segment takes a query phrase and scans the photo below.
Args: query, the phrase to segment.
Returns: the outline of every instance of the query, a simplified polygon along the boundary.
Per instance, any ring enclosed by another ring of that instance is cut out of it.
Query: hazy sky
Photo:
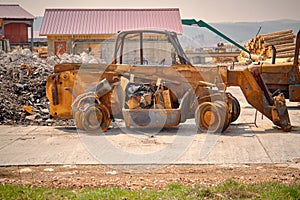
[[[180,8],[181,16],[183,18],[190,18],[201,19],[208,22],[228,22],[251,21],[258,21],[282,19],[293,19],[300,20],[300,0],[247,0],[249,1],[241,0],[0,0],[0,3],[17,3],[32,14],[36,16],[43,16],[45,8]]]

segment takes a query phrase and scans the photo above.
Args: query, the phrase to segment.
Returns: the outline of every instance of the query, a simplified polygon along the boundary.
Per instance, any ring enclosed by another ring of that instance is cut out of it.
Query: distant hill
[[[256,35],[261,26],[260,34],[274,32],[288,29],[292,29],[296,35],[300,28],[300,20],[292,20],[284,19],[282,20],[271,21],[253,22],[240,22],[212,23],[206,22],[235,41],[243,45],[245,43]],[[226,41],[218,36],[207,29],[198,27],[190,26],[184,26],[184,33],[180,40],[184,48],[207,47],[216,46],[216,44],[221,42],[226,43]],[[34,30],[40,30],[41,24],[44,17],[40,16],[35,18],[34,25]]]
[[[216,23],[212,23],[206,22],[215,28],[235,41],[241,44],[245,44],[245,43],[256,35],[261,27],[259,34],[269,33],[283,30],[292,29],[295,35],[300,29],[300,20],[289,20],[286,19],[282,20],[271,21],[255,22],[238,22]],[[182,44],[184,48],[188,48],[196,45],[199,47],[203,47],[214,46],[220,42],[226,43],[226,41],[212,32],[205,28],[196,27],[192,26],[184,26],[184,31],[183,38],[180,39]]]

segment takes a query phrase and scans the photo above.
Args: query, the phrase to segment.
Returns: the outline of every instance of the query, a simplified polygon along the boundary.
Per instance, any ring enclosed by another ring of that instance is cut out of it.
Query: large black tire
[[[230,93],[226,93],[227,95],[228,100],[229,98],[229,102],[230,100],[232,105],[231,111],[232,113],[231,112],[231,117],[230,122],[233,122],[237,120],[240,114],[241,110],[240,105],[237,99]]]

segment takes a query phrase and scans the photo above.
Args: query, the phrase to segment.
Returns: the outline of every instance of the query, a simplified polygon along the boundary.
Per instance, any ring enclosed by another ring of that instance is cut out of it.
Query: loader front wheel
[[[89,133],[106,132],[110,124],[110,114],[106,106],[101,104],[102,105],[92,105],[87,108],[81,115],[82,128]]]
[[[222,132],[226,121],[226,116],[224,110],[225,109],[220,109],[220,105],[212,102],[202,102],[197,108],[195,112],[195,116],[196,124],[201,132],[210,132],[215,133]]]

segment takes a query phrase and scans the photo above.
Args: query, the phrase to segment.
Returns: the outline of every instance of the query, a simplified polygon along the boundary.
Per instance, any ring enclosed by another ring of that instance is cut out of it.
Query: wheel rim
[[[207,124],[212,124],[216,123],[216,118],[215,113],[210,110],[209,110],[205,112],[203,118],[204,123]]]
[[[201,103],[196,110],[195,115],[196,124],[201,131],[205,132],[209,131],[210,132],[221,132],[223,129],[225,119],[223,114],[219,111],[219,109],[215,103],[209,102],[203,102],[205,103]]]
[[[89,133],[105,132],[108,128],[110,123],[110,115],[108,109],[103,105],[94,105],[90,106],[80,115],[83,129]]]
[[[102,121],[103,116],[101,110],[100,112],[99,108],[95,107],[95,109],[89,110],[87,114],[86,115],[86,119],[91,129],[95,129],[99,128],[100,125],[101,127]]]

